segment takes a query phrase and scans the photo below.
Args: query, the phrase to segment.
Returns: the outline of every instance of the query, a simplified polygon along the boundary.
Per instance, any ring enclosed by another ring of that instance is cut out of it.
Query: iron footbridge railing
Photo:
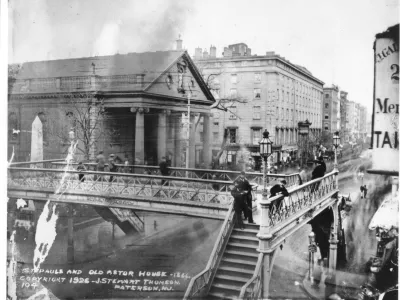
[[[236,217],[237,217],[233,208],[233,202],[232,202],[223,224],[221,228],[220,232],[213,249],[208,262],[204,270],[197,275],[192,278],[188,286],[185,294],[183,299],[191,299],[204,296],[208,293],[220,262],[233,229],[236,221]]]
[[[82,171],[56,169],[26,168],[22,168],[9,167],[8,188],[44,188],[60,192],[67,191],[122,195],[131,195],[145,197],[154,197],[158,198],[221,204],[228,205],[232,202],[232,198],[229,187],[233,183],[229,181],[222,181],[162,176],[139,174],[104,172]],[[83,175],[83,180],[79,180],[79,174]]]
[[[328,199],[338,193],[337,180],[338,171],[334,171],[321,178],[315,179],[300,186],[289,189],[289,195],[285,197],[280,195],[268,199],[267,209],[262,207],[262,209],[266,209],[266,220],[261,220],[261,227],[267,227],[270,238],[269,249],[271,251],[280,245],[285,239],[296,231],[307,222],[315,210],[319,209],[320,211],[326,207]],[[249,299],[254,300],[261,299],[263,276],[262,268],[263,264],[263,259],[266,259],[261,252],[253,276],[242,288],[240,294],[239,299]],[[260,215],[263,216],[263,210]],[[260,231],[261,235],[265,233]]]
[[[180,167],[169,167],[169,176],[174,177],[223,181],[233,181],[240,175],[240,171],[233,171],[209,169],[179,168]],[[161,176],[160,169],[158,166],[139,165],[129,165],[117,164],[119,172],[117,173],[133,173],[140,174]],[[272,185],[279,182],[282,179],[286,179],[288,187],[298,185],[300,181],[300,176],[298,172],[293,174],[264,174],[268,185]],[[248,180],[261,186],[263,185],[263,174],[256,172],[246,172],[246,176]],[[84,165],[90,170],[96,171],[97,163],[85,163]],[[64,168],[66,164],[65,162],[55,162],[53,165],[57,168]],[[70,166],[77,166],[77,163],[74,163]]]

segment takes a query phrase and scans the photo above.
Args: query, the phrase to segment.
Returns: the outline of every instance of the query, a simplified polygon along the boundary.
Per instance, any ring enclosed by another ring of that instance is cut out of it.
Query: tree
[[[74,132],[75,138],[78,141],[77,150],[83,154],[85,160],[94,159],[95,155],[95,149],[101,138],[119,135],[114,129],[107,130],[105,126],[108,116],[104,104],[104,98],[95,92],[80,92],[61,96],[61,100],[63,103],[62,113],[65,117],[65,121],[59,126],[50,126],[50,134],[52,138],[61,142],[65,145],[69,144],[71,137],[69,134],[71,130]]]

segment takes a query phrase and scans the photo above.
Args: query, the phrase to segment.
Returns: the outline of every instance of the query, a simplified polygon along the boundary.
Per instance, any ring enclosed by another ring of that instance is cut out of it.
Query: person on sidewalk
[[[77,171],[87,171],[87,170],[82,161],[80,161],[77,167]],[[78,176],[79,176],[79,180],[80,182],[84,182],[85,180],[84,175],[85,177],[84,173],[79,173]]]
[[[274,185],[270,190],[270,197],[268,198],[271,198],[277,195],[281,195],[285,196],[278,199],[277,199],[274,205],[276,209],[279,209],[284,198],[284,197],[288,196],[289,196],[289,192],[287,190],[285,186],[287,184],[286,180],[282,179],[279,184]]]
[[[300,175],[299,181],[299,185],[305,184],[307,181],[307,174],[305,170],[306,169],[301,169],[299,166],[299,177]]]
[[[163,156],[161,161],[159,165],[161,175],[164,176],[169,176],[169,166],[168,164],[165,156]],[[165,183],[165,185],[169,185],[169,182],[166,180],[162,179],[161,182],[162,187]]]
[[[234,184],[237,182],[240,190],[245,192],[244,196],[244,200],[246,204],[247,208],[247,210],[245,214],[245,218],[247,216],[249,225],[250,224],[254,224],[254,222],[252,212],[252,193],[251,195],[252,188],[249,182],[245,176],[245,172],[243,171],[242,171],[237,179],[235,179]]]

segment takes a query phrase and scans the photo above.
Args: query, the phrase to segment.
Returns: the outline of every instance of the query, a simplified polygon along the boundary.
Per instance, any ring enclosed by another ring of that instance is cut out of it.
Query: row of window
[[[261,73],[254,73],[254,82],[257,83],[261,83]],[[238,80],[237,74],[231,74],[231,83],[233,84],[237,84]]]
[[[297,142],[297,132],[293,130],[289,130],[283,131],[278,129],[275,133],[275,139],[274,144],[289,144]],[[251,141],[253,145],[258,145],[261,140],[262,136],[262,128],[251,128]],[[233,144],[238,143],[238,132],[237,128],[228,128],[228,138],[227,142]],[[213,132],[213,142],[218,143],[220,137],[218,132]]]

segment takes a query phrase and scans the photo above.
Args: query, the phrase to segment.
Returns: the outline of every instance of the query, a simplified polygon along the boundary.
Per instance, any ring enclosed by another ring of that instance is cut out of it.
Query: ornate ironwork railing
[[[312,207],[315,202],[321,199],[337,189],[336,184],[336,180],[337,172],[334,171],[321,178],[315,179],[304,184],[298,187],[295,187],[289,190],[289,196],[285,197],[280,194],[269,199],[271,203],[269,213],[270,226],[274,226],[284,221],[304,209]]]
[[[254,300],[261,299],[262,297],[261,292],[262,294],[263,276],[263,267],[262,269],[264,255],[263,253],[259,253],[258,259],[254,273],[253,277],[241,288],[239,299],[249,299]]]
[[[231,181],[235,180],[241,173],[237,171],[233,171],[209,169],[199,169],[189,168],[169,167],[170,172],[169,176],[184,178],[203,179],[210,180]],[[139,173],[151,175],[161,175],[158,166],[138,165],[129,165],[117,164],[120,173]],[[278,183],[281,179],[285,179],[288,187],[298,185],[300,178],[299,172],[292,174],[266,174],[265,177],[267,181],[267,185],[272,185]],[[251,182],[256,183],[260,186],[263,186],[263,174],[255,172],[246,172],[246,178]],[[86,163],[85,166],[94,171],[96,167],[96,163]],[[58,162],[54,164],[60,168],[66,165],[62,162]]]
[[[64,170],[59,169],[19,168],[9,167],[8,187],[22,187],[45,188],[52,189],[59,191],[73,191],[78,192],[80,191],[107,194],[130,195],[145,197],[154,197],[160,199],[168,199],[222,204],[227,205],[232,202],[232,198],[229,187],[232,183],[227,181],[221,181],[151,175],[103,172]],[[85,175],[83,181],[79,180],[79,174]]]
[[[236,218],[237,217],[233,208],[233,203],[232,201],[227,215],[221,228],[220,232],[213,249],[208,262],[204,270],[197,275],[192,278],[188,286],[185,294],[183,299],[190,299],[203,296],[207,294],[210,288],[218,267],[220,261],[222,257],[234,226],[235,226]]]
[[[27,162],[12,162],[10,165],[10,167],[19,167],[42,168],[48,168],[50,169],[55,167],[55,164],[53,163],[58,163],[65,162],[65,159],[54,159],[50,160],[46,160]]]

